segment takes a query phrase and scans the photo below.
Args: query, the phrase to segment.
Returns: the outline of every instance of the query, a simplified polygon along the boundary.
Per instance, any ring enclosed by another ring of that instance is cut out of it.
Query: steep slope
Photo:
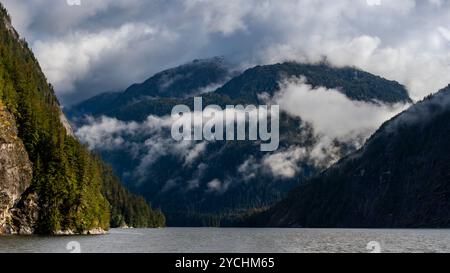
[[[66,128],[71,129],[63,123],[64,119],[57,99],[52,88],[48,83],[37,62],[25,41],[19,39],[19,36],[12,26],[9,16],[4,8],[0,6],[0,99],[2,106],[2,156],[5,163],[0,169],[0,186],[3,192],[13,197],[3,198],[0,206],[3,210],[1,215],[0,223],[10,222],[11,227],[2,232],[39,233],[45,234],[64,233],[83,233],[108,229],[110,225],[110,202],[101,194],[106,184],[102,169],[104,163],[91,155],[89,151],[74,138]],[[117,200],[110,199],[112,207]],[[32,165],[32,178],[29,170]]]
[[[154,210],[149,206],[147,202],[143,197],[134,195],[124,187],[119,179],[114,174],[111,167],[102,165],[101,167],[103,175],[103,188],[102,192],[111,205],[111,227],[133,227],[137,228],[160,227],[164,227],[166,219],[161,210]]]
[[[246,224],[250,225],[311,227],[334,227],[411,228],[425,227],[438,228],[450,228],[450,86],[435,95],[426,99],[383,125],[373,136],[362,149],[344,159],[321,175],[296,189],[284,200],[267,212],[251,218]]]
[[[193,98],[173,97],[148,98],[135,94],[136,101],[116,106],[114,95],[105,94],[74,107],[94,116],[86,120],[70,111],[72,119],[78,126],[77,135],[108,162],[132,191],[140,194],[165,211],[169,225],[186,226],[219,225],[222,218],[251,209],[269,206],[281,199],[288,191],[304,180],[320,171],[331,162],[357,149],[362,140],[357,135],[350,141],[332,140],[327,151],[317,148],[322,141],[312,125],[301,118],[282,113],[280,123],[280,149],[272,153],[262,153],[258,142],[248,141],[218,141],[210,143],[200,141],[187,144],[173,141],[167,126],[172,107],[182,103],[193,109]],[[266,103],[259,98],[274,95],[280,90],[280,82],[286,77],[312,76],[308,83],[337,89],[352,100],[376,104],[380,102],[390,104],[410,101],[405,88],[401,85],[352,68],[339,69],[324,65],[307,65],[295,63],[284,63],[253,68],[233,78],[217,91],[202,95],[204,105],[217,104],[223,108],[227,105]],[[325,155],[319,160],[314,157],[317,153]],[[172,92],[184,94],[182,89]],[[106,110],[98,112],[99,106]]]

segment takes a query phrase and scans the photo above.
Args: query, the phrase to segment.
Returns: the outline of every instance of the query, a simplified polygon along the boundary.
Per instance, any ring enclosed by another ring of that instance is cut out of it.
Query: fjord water
[[[84,253],[180,253],[184,252],[191,253],[288,253],[331,252],[335,253],[348,252],[370,252],[368,245],[379,244],[381,252],[415,252],[450,253],[450,230],[380,230],[336,229],[256,229],[184,228],[165,228],[163,229],[112,229],[107,235],[89,236],[71,236],[67,237],[13,236],[0,237],[0,252],[6,253],[10,252],[69,253],[74,249]]]

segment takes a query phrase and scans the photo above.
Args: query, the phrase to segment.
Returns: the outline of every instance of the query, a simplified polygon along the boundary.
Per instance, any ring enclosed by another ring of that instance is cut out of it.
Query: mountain
[[[27,43],[21,39],[11,24],[11,20],[5,9],[0,5],[0,233],[43,234],[97,233],[117,224],[147,226],[158,226],[163,224],[163,217],[160,212],[153,211],[142,199],[125,190],[103,162],[72,136],[70,126],[66,121],[52,87],[48,83]]]
[[[263,103],[260,98],[261,94],[273,95],[280,90],[280,82],[284,79],[295,77],[306,77],[307,83],[315,87],[337,88],[349,98],[356,101],[393,103],[410,103],[411,101],[405,87],[394,81],[390,81],[355,68],[335,68],[323,63],[315,65],[290,62],[272,65],[258,66],[247,70],[240,74],[235,73],[223,58],[216,57],[211,59],[200,60],[158,73],[141,84],[134,84],[121,93],[104,93],[73,106],[65,111],[76,124],[84,115],[97,116],[105,115],[127,121],[143,121],[150,115],[165,115],[170,114],[173,106],[179,104],[192,105],[192,96],[201,95],[206,103],[211,104],[215,103],[221,106],[232,103],[254,104]],[[172,84],[164,90],[161,86],[162,78]]]
[[[228,82],[222,87],[217,90],[217,93],[226,95],[233,99],[242,98],[252,101],[256,103],[260,101],[258,95],[265,93],[272,95],[280,89],[280,83],[284,78],[301,77],[305,77],[308,83],[314,87],[321,86],[330,89],[337,88],[349,98],[358,101],[376,101],[389,103],[408,102],[412,102],[405,88],[398,83],[393,81],[389,81],[358,69],[349,67],[339,68],[335,68],[323,63],[315,65],[311,64],[300,64],[292,62],[262,66],[258,66],[248,70]]]
[[[230,68],[223,58],[216,57],[211,59],[195,60],[191,63],[186,64],[172,69],[166,70],[157,74],[144,82],[140,84],[135,84],[130,87],[119,97],[128,101],[132,99],[139,99],[143,97],[171,98],[188,97],[197,94],[207,93],[215,90],[217,86],[223,84],[230,76]]]
[[[450,223],[450,86],[427,98],[386,123],[367,141],[363,148],[345,158],[325,172],[297,188],[285,199],[266,212],[250,217],[246,224],[252,225],[278,227],[351,228],[450,228]]]
[[[359,135],[347,140],[332,139],[326,148],[321,146],[323,138],[309,121],[282,111],[280,121],[280,149],[268,154],[260,151],[260,143],[252,141],[227,141],[180,143],[172,140],[167,124],[173,105],[184,104],[193,109],[193,98],[185,95],[193,93],[178,85],[174,85],[170,96],[158,93],[158,88],[140,89],[134,85],[122,93],[101,95],[68,109],[68,115],[77,127],[77,136],[109,163],[131,191],[142,195],[165,212],[169,226],[216,226],[231,215],[239,214],[254,208],[268,207],[283,198],[287,192],[308,178],[324,170],[329,164],[359,148],[364,139]],[[243,104],[266,104],[263,98],[272,97],[279,93],[283,79],[306,77],[306,83],[314,87],[324,86],[336,89],[350,100],[371,105],[406,103],[411,101],[404,87],[396,82],[389,81],[354,68],[334,68],[325,64],[312,65],[296,63],[284,63],[251,68],[240,74],[234,75],[215,91],[202,94],[204,105],[216,104],[220,106]],[[181,66],[182,74],[193,75],[188,78],[182,77],[183,86],[195,86],[198,91],[197,77],[205,77],[195,73],[197,64],[203,66],[211,60]],[[180,67],[156,75],[168,74],[175,78]],[[202,85],[212,85],[218,80],[214,78],[210,81],[202,81]],[[155,82],[162,76],[155,76],[146,82]],[[120,97],[133,97],[133,99],[116,99]],[[187,72],[192,67],[194,72]]]
[[[233,74],[229,64],[222,57],[216,57],[210,59],[194,60],[193,62],[163,71],[151,77],[142,83],[132,85],[123,92],[119,93],[104,93],[94,97],[72,107],[68,112],[69,116],[81,116],[85,114],[94,115],[109,113],[125,108],[130,107],[136,103],[144,100],[148,100],[164,98],[169,99],[180,99],[206,93],[213,91],[218,87],[224,84]]]

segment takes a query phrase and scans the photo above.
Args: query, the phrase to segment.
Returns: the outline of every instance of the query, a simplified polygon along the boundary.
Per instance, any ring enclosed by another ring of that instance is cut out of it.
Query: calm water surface
[[[84,253],[118,253],[122,252],[143,253],[206,253],[210,252],[229,253],[281,253],[330,252],[370,252],[367,248],[369,242],[376,242],[380,247],[382,252],[450,252],[450,230],[358,230],[336,229],[229,229],[197,228],[167,228],[163,229],[132,229],[128,230],[112,229],[108,235],[92,236],[46,237],[30,236],[32,237],[12,236],[0,237],[0,252],[46,252],[69,253],[72,246]]]

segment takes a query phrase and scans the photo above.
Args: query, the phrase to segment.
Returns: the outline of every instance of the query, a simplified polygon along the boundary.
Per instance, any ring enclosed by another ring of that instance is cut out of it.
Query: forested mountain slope
[[[0,189],[2,189],[0,201],[0,233],[39,233],[43,234],[96,232],[108,229],[112,218],[125,218],[125,222],[130,225],[143,223],[150,224],[148,220],[148,205],[138,198],[123,190],[118,182],[109,178],[112,174],[104,171],[106,167],[100,159],[94,156],[66,130],[61,109],[52,87],[48,83],[27,43],[21,39],[11,24],[11,19],[4,8],[0,7],[0,125],[1,131],[0,136],[0,162],[9,164],[6,169],[4,164],[0,169]],[[122,191],[127,198],[127,203],[111,195],[102,195],[108,191]],[[163,216],[160,221],[152,225],[163,225]],[[137,206],[140,210],[130,209],[128,206]],[[116,209],[121,206],[127,206],[121,210]],[[11,172],[21,175],[14,176]],[[32,168],[32,175],[28,169]],[[129,215],[122,215],[126,211]]]
[[[397,228],[450,228],[450,86],[449,86],[387,122],[375,133],[362,149],[347,157],[321,175],[298,187],[285,199],[268,211],[249,218],[245,225],[296,227]]]

